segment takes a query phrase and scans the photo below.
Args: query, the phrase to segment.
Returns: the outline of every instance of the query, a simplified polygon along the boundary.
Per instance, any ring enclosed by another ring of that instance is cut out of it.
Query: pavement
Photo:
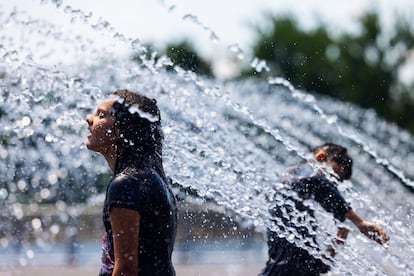
[[[250,264],[246,265],[234,264],[194,264],[184,265],[175,265],[177,276],[181,275],[186,276],[245,276],[258,275],[263,266],[262,264]],[[61,267],[31,267],[14,269],[7,271],[0,271],[0,276],[57,276],[74,276],[72,275],[83,276],[98,275],[99,267],[91,266],[63,266]]]

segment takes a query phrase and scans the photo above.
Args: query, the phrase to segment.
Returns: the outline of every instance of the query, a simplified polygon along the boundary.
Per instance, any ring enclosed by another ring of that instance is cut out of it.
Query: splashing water
[[[224,83],[206,79],[175,66],[175,73],[166,73],[162,68],[173,63],[166,57],[157,59],[142,46],[139,39],[129,38],[118,32],[103,18],[97,20],[90,14],[66,5],[61,1],[51,1],[56,11],[67,17],[73,28],[57,26],[43,18],[32,18],[30,14],[18,8],[8,11],[0,6],[0,118],[1,122],[0,169],[0,196],[4,211],[1,228],[0,246],[6,248],[14,242],[13,231],[19,221],[34,234],[37,244],[44,245],[61,231],[57,225],[48,223],[48,212],[38,212],[39,216],[26,223],[23,219],[27,210],[39,210],[44,202],[53,204],[60,213],[62,221],[68,221],[66,214],[80,212],[79,208],[71,209],[72,204],[85,207],[95,204],[95,195],[102,194],[108,169],[102,158],[86,150],[84,145],[87,129],[84,119],[109,92],[123,87],[156,98],[161,109],[165,136],[164,163],[167,174],[183,186],[196,189],[201,196],[209,198],[248,221],[260,231],[268,227],[281,231],[268,223],[268,210],[271,204],[265,200],[278,182],[278,175],[288,166],[296,164],[307,158],[310,147],[329,141],[345,145],[354,158],[355,166],[352,181],[346,182],[339,188],[354,208],[366,218],[382,225],[390,233],[391,241],[387,247],[378,246],[361,235],[351,226],[353,233],[335,261],[334,271],[367,275],[413,274],[414,252],[413,231],[411,224],[414,213],[413,203],[414,151],[413,139],[408,133],[379,119],[374,112],[329,99],[310,96],[299,91],[284,79],[272,78],[267,82],[243,81]],[[318,211],[319,233],[321,242],[334,234],[335,226],[329,215]],[[120,47],[141,55],[143,62],[138,64],[119,54]],[[184,19],[194,22],[218,41],[216,33],[200,23],[196,16],[186,15]],[[291,228],[281,233],[300,246],[305,247]],[[265,61],[254,59],[252,66],[268,71]],[[228,48],[242,58],[243,51],[235,44]],[[78,24],[90,28],[90,33],[76,33]],[[106,44],[98,43],[104,37]],[[140,112],[132,107],[130,112]]]

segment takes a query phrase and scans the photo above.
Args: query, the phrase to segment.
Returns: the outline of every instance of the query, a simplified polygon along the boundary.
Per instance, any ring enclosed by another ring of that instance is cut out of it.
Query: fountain
[[[0,268],[24,267],[37,262],[36,248],[52,248],[55,241],[76,238],[76,233],[86,227],[100,229],[100,221],[95,225],[81,222],[85,216],[99,215],[103,192],[109,176],[103,158],[86,150],[84,145],[87,129],[84,119],[109,92],[119,88],[127,88],[156,98],[162,111],[165,136],[164,162],[167,174],[182,187],[196,190],[199,196],[213,201],[231,217],[239,220],[241,226],[253,227],[258,234],[266,230],[269,205],[265,198],[283,170],[308,158],[309,148],[327,141],[334,141],[347,147],[355,162],[353,178],[340,187],[347,200],[365,217],[382,225],[392,237],[389,245],[381,247],[359,235],[354,227],[348,240],[335,261],[334,272],[367,275],[413,275],[414,245],[411,223],[413,216],[414,143],[411,134],[379,119],[374,112],[327,98],[314,97],[297,90],[287,81],[277,77],[264,81],[247,81],[224,82],[205,78],[175,66],[173,73],[164,71],[164,66],[173,64],[165,57],[156,58],[135,38],[130,38],[116,31],[109,22],[55,0],[47,5],[72,23],[62,28],[43,18],[35,18],[22,8],[7,9],[0,4],[0,119],[1,123],[0,166],[0,196],[3,209],[0,227],[0,255],[6,255],[18,249],[18,257],[14,264],[0,261]],[[320,240],[327,239],[336,229],[332,219],[320,211]],[[140,54],[142,62],[137,63],[119,53],[119,48]],[[241,50],[233,45],[230,50],[242,58]],[[257,60],[253,63],[261,69],[266,65]],[[78,28],[89,29],[80,33]],[[187,227],[192,227],[189,218]],[[207,223],[198,227],[209,227]]]

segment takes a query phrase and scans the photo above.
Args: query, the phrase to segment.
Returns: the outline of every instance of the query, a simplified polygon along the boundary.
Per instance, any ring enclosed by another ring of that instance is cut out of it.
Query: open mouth
[[[91,127],[88,127],[89,132],[90,132],[88,136],[86,137],[89,138],[92,136],[92,131]]]

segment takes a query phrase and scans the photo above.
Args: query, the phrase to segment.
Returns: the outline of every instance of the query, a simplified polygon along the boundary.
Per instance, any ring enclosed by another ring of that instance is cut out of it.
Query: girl
[[[177,220],[177,212],[175,198],[167,182],[162,163],[162,137],[160,112],[155,100],[127,90],[117,90],[111,94],[115,99],[101,102],[95,113],[86,118],[90,134],[87,139],[86,145],[88,149],[102,154],[106,160],[113,173],[113,177],[107,188],[103,214],[105,233],[102,243],[102,266],[99,275],[176,275],[171,260],[176,232]]]

